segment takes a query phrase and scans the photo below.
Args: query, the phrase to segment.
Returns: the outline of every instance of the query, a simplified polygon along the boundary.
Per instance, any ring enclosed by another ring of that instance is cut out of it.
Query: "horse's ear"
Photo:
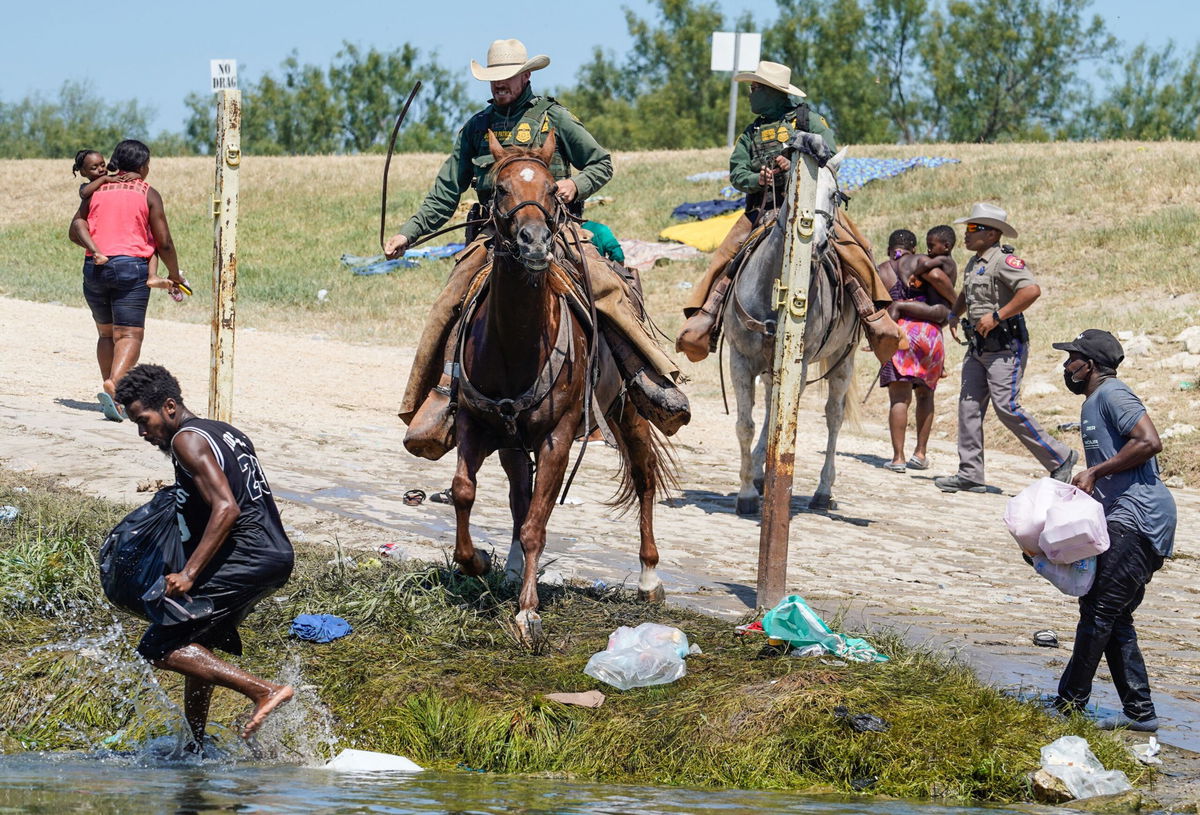
[[[848,147],[844,147],[827,162],[826,166],[830,169],[831,172],[836,173],[840,164],[845,157],[848,151]]]
[[[556,138],[555,129],[551,128],[548,133],[544,142],[539,150],[538,157],[548,166],[549,166],[555,150],[556,144]]]
[[[499,142],[494,132],[489,128],[487,132],[489,149],[492,155],[496,160],[500,160],[504,154],[504,149]]]

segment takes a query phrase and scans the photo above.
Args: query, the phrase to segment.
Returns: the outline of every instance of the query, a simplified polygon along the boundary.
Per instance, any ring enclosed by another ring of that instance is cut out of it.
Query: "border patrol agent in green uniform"
[[[387,257],[397,257],[420,236],[436,230],[452,217],[463,194],[473,186],[480,200],[472,215],[489,205],[492,194],[486,174],[494,162],[487,142],[490,129],[505,147],[539,147],[553,129],[557,146],[550,168],[556,179],[558,200],[579,214],[584,199],[599,190],[613,175],[610,153],[601,147],[575,116],[551,97],[534,95],[529,83],[529,74],[550,64],[545,54],[528,58],[525,46],[518,40],[496,40],[489,46],[487,67],[471,60],[472,75],[489,83],[493,96],[488,107],[471,117],[456,137],[453,153],[446,159],[420,208],[384,246]],[[658,345],[641,316],[625,280],[601,259],[590,242],[583,244],[597,310],[602,315],[606,337],[641,412],[666,434],[673,434],[691,418],[686,398],[673,384],[679,370]],[[491,236],[487,229],[459,254],[446,286],[434,304],[421,337],[399,413],[409,427],[406,445],[415,454],[437,459],[449,448],[443,445],[423,446],[423,439],[451,439],[452,419],[445,394],[437,388],[450,384],[445,369],[446,350],[464,298],[475,275],[486,265]]]
[[[676,348],[694,362],[703,361],[713,346],[714,328],[733,278],[726,272],[729,263],[752,232],[763,212],[775,210],[784,200],[791,163],[784,150],[796,132],[811,134],[811,147],[821,166],[838,151],[835,137],[825,118],[802,102],[795,104],[793,97],[805,98],[805,92],[790,83],[791,70],[783,64],[761,61],[754,72],[736,74],[735,81],[750,82],[750,107],[757,116],[736,141],[730,160],[730,182],[736,188],[747,193],[744,215],[738,219],[714,254],[707,271],[695,287],[683,310],[686,321],[676,341]],[[891,300],[878,276],[867,244],[840,209],[835,213],[835,249],[841,259],[842,280],[851,296],[875,352],[883,360],[890,359],[903,335],[884,309]]]
[[[1019,393],[1028,357],[1028,336],[1023,313],[1042,293],[1024,260],[1015,255],[1011,247],[998,245],[1002,235],[1015,238],[1018,232],[1007,222],[1004,209],[985,203],[975,204],[969,217],[954,221],[966,224],[964,246],[975,253],[963,271],[963,286],[953,309],[955,315],[967,314],[962,324],[970,346],[963,362],[959,408],[958,443],[960,462],[957,475],[934,478],[935,485],[944,492],[984,492],[983,418],[990,400],[998,419],[1021,441],[1055,479],[1068,482],[1078,454],[1050,435],[1019,405]]]

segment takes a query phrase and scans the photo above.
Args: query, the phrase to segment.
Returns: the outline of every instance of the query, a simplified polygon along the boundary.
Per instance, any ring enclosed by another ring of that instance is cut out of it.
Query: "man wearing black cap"
[[[1103,503],[1111,547],[1099,556],[1094,586],[1079,600],[1080,616],[1073,652],[1060,681],[1055,705],[1062,711],[1085,708],[1101,656],[1105,657],[1123,707],[1121,713],[1097,722],[1101,728],[1155,731],[1158,725],[1144,663],[1131,616],[1143,599],[1146,585],[1173,550],[1176,519],[1175,501],[1161,479],[1155,455],[1163,449],[1159,435],[1141,400],[1115,374],[1124,357],[1122,346],[1109,332],[1089,328],[1070,342],[1053,344],[1054,348],[1068,352],[1063,378],[1069,391],[1086,397],[1081,409],[1081,431],[1087,467],[1073,478],[1071,482]]]

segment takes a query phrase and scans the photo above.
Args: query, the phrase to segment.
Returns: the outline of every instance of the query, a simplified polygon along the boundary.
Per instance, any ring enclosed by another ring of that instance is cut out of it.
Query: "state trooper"
[[[995,205],[976,202],[969,216],[954,221],[965,224],[964,246],[975,253],[963,271],[963,285],[953,309],[954,316],[967,315],[961,322],[969,345],[962,368],[958,423],[959,471],[954,475],[934,478],[935,485],[944,492],[985,492],[984,467],[983,421],[989,401],[1003,425],[1019,439],[1055,480],[1068,481],[1079,454],[1048,434],[1019,404],[1020,389],[1028,358],[1029,337],[1023,314],[1042,293],[1025,261],[1009,246],[999,244],[1002,236],[1017,238],[1017,230],[1008,223],[1006,211]]]
[[[554,132],[556,149],[550,165],[560,202],[578,216],[584,199],[599,190],[612,176],[612,158],[572,113],[550,96],[534,95],[529,75],[551,63],[547,55],[528,56],[525,45],[517,39],[495,40],[488,49],[486,66],[471,60],[473,77],[490,84],[492,98],[488,106],[471,117],[457,135],[452,150],[420,208],[384,246],[389,259],[399,256],[417,239],[438,229],[453,215],[462,195],[473,187],[480,201],[472,209],[472,219],[486,212],[492,196],[489,173],[493,160],[488,144],[489,130],[503,146],[537,148]],[[628,387],[627,391],[641,413],[668,436],[691,420],[687,397],[674,385],[679,370],[658,345],[639,306],[640,297],[625,279],[604,262],[589,241],[583,245],[596,307],[602,318],[602,329]],[[455,257],[455,264],[445,288],[434,303],[420,339],[399,414],[409,427],[404,446],[416,455],[436,460],[453,446],[453,409],[448,400],[450,377],[445,371],[446,355],[463,300],[473,279],[486,265],[493,237],[487,226],[479,236],[469,236],[468,246]]]

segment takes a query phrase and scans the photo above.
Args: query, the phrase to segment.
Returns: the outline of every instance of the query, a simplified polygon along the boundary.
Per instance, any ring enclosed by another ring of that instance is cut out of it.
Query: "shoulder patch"
[[[1010,267],[1014,269],[1024,269],[1026,264],[1024,260],[1014,255],[1008,255],[1005,260],[1005,263]]]
[[[776,132],[775,128],[765,128],[761,130],[761,139],[765,142],[774,141]]]

